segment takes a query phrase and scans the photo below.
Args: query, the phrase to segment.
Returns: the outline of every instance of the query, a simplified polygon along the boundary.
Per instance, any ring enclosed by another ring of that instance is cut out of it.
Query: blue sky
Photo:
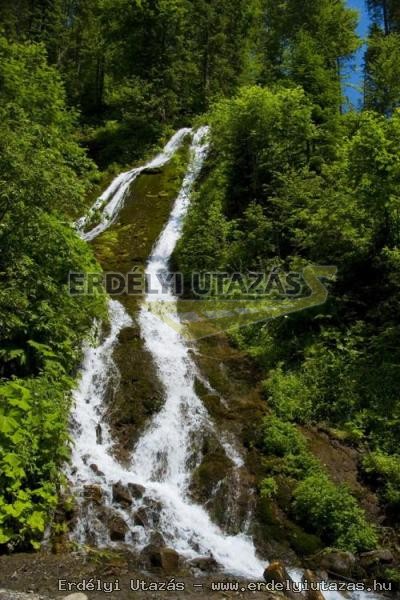
[[[363,82],[363,66],[365,46],[359,50],[354,58],[345,69],[345,75],[346,79],[344,92],[349,101],[356,107],[358,108],[363,98],[362,88]],[[348,0],[349,7],[359,10],[360,18],[358,28],[358,33],[360,37],[365,38],[367,37],[370,21],[364,0]]]

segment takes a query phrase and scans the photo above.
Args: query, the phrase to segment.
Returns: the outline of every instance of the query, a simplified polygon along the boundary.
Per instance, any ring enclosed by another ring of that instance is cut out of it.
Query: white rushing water
[[[182,128],[172,137],[161,152],[153,159],[144,165],[123,173],[117,176],[110,185],[96,201],[90,209],[88,214],[77,221],[76,227],[81,234],[82,238],[88,241],[92,240],[109,227],[116,219],[122,207],[128,191],[130,187],[137,177],[146,170],[159,168],[165,165],[182,145],[183,141],[192,131],[188,128]],[[84,231],[90,223],[93,216],[99,213],[100,222],[94,227],[88,231]]]
[[[210,417],[195,391],[196,368],[187,345],[181,336],[149,310],[151,301],[165,301],[176,311],[176,301],[170,289],[164,290],[160,282],[156,295],[147,296],[139,316],[139,322],[145,345],[152,356],[165,392],[165,403],[139,441],[133,452],[130,467],[123,467],[112,455],[112,437],[105,421],[105,398],[108,387],[117,384],[117,373],[111,357],[119,332],[132,323],[122,305],[115,301],[110,302],[110,333],[99,347],[86,349],[80,385],[75,394],[75,406],[73,417],[75,442],[69,476],[80,504],[80,517],[74,534],[81,543],[93,537],[98,545],[110,545],[106,523],[112,510],[126,525],[125,542],[140,548],[151,542],[156,531],[160,533],[167,544],[189,559],[212,555],[227,572],[253,578],[261,578],[265,564],[257,557],[252,540],[245,535],[227,535],[213,522],[205,509],[190,499],[188,490],[193,470],[202,460],[201,448],[205,436],[214,430]],[[181,233],[183,221],[187,211],[193,186],[201,170],[208,149],[207,138],[208,129],[204,126],[193,134],[190,164],[169,219],[150,257],[146,272],[152,275],[167,273],[169,260]],[[128,180],[125,174],[115,181],[103,197],[108,198],[107,213],[112,218],[104,218],[97,227],[84,236],[91,240],[107,228],[116,216],[121,205],[121,188]],[[143,486],[145,492],[141,498],[134,499],[128,511],[113,503],[113,485],[118,483],[127,486],[131,484]],[[189,130],[182,130],[174,136],[164,152],[146,167],[159,166],[171,152],[179,147]],[[232,463],[233,469],[240,469],[244,462],[227,440],[220,441]],[[91,502],[94,486],[101,489],[102,499],[100,508]],[[145,511],[147,522],[145,528],[135,517],[139,510]]]
[[[151,311],[151,302],[168,302],[168,311],[178,314],[177,301],[170,288],[155,283],[158,275],[168,274],[169,261],[180,235],[194,185],[208,151],[207,137],[208,129],[204,127],[193,133],[190,164],[169,219],[151,254],[147,267],[152,283],[152,294],[146,297],[139,315],[139,322],[142,338],[155,363],[164,390],[165,404],[154,417],[133,450],[128,466],[121,465],[113,456],[113,439],[105,418],[107,392],[118,385],[118,372],[113,362],[113,350],[123,329],[132,325],[132,321],[121,304],[113,300],[109,303],[110,331],[99,346],[86,348],[80,384],[74,395],[73,427],[74,443],[71,466],[68,475],[79,504],[79,518],[73,535],[81,543],[94,543],[100,546],[112,546],[109,523],[117,517],[124,526],[123,542],[139,550],[156,539],[154,535],[160,534],[167,545],[189,559],[212,555],[227,573],[261,581],[266,562],[257,557],[253,540],[244,533],[237,535],[228,535],[214,523],[203,506],[193,502],[189,493],[192,471],[201,463],[203,441],[211,432],[216,435],[232,464],[233,473],[237,475],[244,464],[239,452],[215,428],[195,389],[197,369],[187,344],[177,331],[166,324]],[[112,495],[116,483],[134,491],[129,507],[117,503]],[[114,219],[121,204],[119,183],[112,188],[118,198],[110,197],[108,206]],[[189,130],[180,130],[167,147],[177,149]],[[91,240],[111,224],[109,218],[91,232]],[[372,600],[373,594],[349,594],[354,600],[364,599]],[[343,600],[341,593],[326,593],[327,600]],[[293,580],[300,581],[301,571],[290,570]],[[94,499],[99,490],[102,500]]]
[[[158,373],[165,390],[165,403],[136,446],[132,459],[132,470],[136,477],[141,479],[147,489],[152,489],[162,505],[160,531],[168,542],[180,553],[189,557],[211,554],[227,571],[251,577],[260,577],[266,564],[257,558],[252,540],[243,535],[227,536],[213,523],[205,510],[191,501],[187,493],[193,468],[200,464],[202,456],[201,449],[204,436],[212,427],[208,413],[195,391],[196,368],[187,345],[178,333],[149,310],[149,306],[145,303],[139,318],[142,335],[158,369]],[[181,233],[183,221],[188,208],[193,185],[200,172],[208,149],[207,140],[208,129],[203,127],[194,134],[191,162],[168,222],[152,252],[147,269],[152,281],[157,281],[155,275],[168,273],[169,260]],[[176,300],[170,290],[164,290],[160,282],[152,287],[153,293],[147,297],[147,303],[164,301],[169,304],[169,310],[177,311]]]

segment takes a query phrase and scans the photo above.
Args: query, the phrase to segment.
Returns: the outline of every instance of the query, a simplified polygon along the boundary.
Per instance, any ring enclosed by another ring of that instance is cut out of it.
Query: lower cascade
[[[110,332],[99,346],[86,348],[79,387],[74,394],[75,405],[72,416],[74,443],[71,466],[68,475],[79,504],[79,516],[73,535],[78,542],[106,546],[122,541],[139,550],[161,537],[166,544],[188,559],[212,556],[226,572],[250,578],[261,578],[266,563],[257,557],[253,541],[247,534],[227,535],[213,522],[205,509],[191,500],[188,490],[193,469],[201,463],[203,439],[214,427],[206,409],[195,391],[196,365],[191,357],[189,347],[178,333],[150,311],[151,299],[168,302],[170,308],[176,306],[176,297],[160,285],[156,295],[146,298],[139,315],[141,334],[152,356],[165,391],[165,401],[163,407],[150,423],[133,450],[128,467],[120,464],[112,455],[113,442],[111,433],[104,418],[107,389],[118,384],[118,372],[111,357],[120,331],[131,324],[131,319],[121,304],[113,299],[109,304]],[[208,148],[207,139],[208,127],[202,127],[193,134],[190,163],[180,191],[168,221],[149,259],[147,272],[151,274],[168,273],[168,263],[180,234],[194,184],[201,170]],[[234,471],[239,470],[243,462],[236,449],[226,439],[222,443]],[[187,134],[185,129],[172,139],[177,148],[176,140]],[[104,230],[104,218],[95,235]]]

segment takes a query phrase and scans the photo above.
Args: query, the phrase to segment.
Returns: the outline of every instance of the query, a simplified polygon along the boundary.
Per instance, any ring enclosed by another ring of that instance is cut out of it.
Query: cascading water
[[[162,282],[167,274],[169,261],[181,232],[183,220],[188,208],[193,185],[202,167],[207,150],[207,128],[201,128],[194,134],[191,163],[168,222],[153,251],[148,264],[147,273],[155,284],[140,313],[139,322],[145,343],[158,368],[158,373],[165,390],[165,404],[137,444],[132,459],[132,472],[161,503],[159,530],[170,545],[183,555],[193,557],[211,553],[227,571],[254,577],[262,575],[264,564],[256,557],[253,542],[245,536],[227,536],[213,523],[205,510],[191,502],[187,493],[193,468],[201,463],[201,448],[205,433],[212,428],[209,415],[195,391],[196,368],[187,346],[180,335],[151,312],[151,302],[166,302],[173,311],[176,301],[171,290],[163,288]]]
[[[109,227],[114,222],[122,207],[127,193],[130,187],[137,177],[146,170],[159,168],[165,165],[172,157],[181,146],[186,137],[190,134],[191,129],[187,128],[182,128],[169,141],[160,154],[144,165],[123,173],[116,177],[110,185],[96,201],[89,211],[88,215],[84,216],[76,222],[76,227],[85,241],[91,241]],[[100,214],[100,222],[89,231],[84,231],[98,211]]]
[[[202,459],[202,442],[207,434],[214,432],[214,426],[206,409],[195,391],[195,381],[198,374],[188,346],[178,332],[162,321],[151,309],[152,302],[168,302],[168,313],[177,312],[177,301],[171,289],[165,286],[169,260],[181,233],[182,224],[188,208],[194,183],[201,170],[207,151],[207,128],[202,128],[193,134],[190,165],[168,221],[150,257],[147,270],[152,282],[152,293],[146,297],[139,315],[141,334],[158,370],[158,375],[164,388],[165,402],[133,450],[129,467],[123,466],[113,457],[113,439],[105,420],[106,398],[109,388],[118,385],[118,373],[112,359],[113,352],[120,331],[133,323],[120,302],[109,301],[110,333],[98,347],[86,349],[80,384],[75,393],[75,405],[73,413],[74,445],[71,465],[68,475],[79,503],[79,516],[74,533],[76,539],[82,543],[88,540],[100,546],[113,546],[108,524],[117,518],[124,543],[140,550],[154,539],[154,535],[161,535],[166,543],[188,559],[212,555],[226,572],[253,579],[261,579],[265,563],[257,557],[252,539],[244,534],[227,535],[213,522],[205,509],[191,500],[189,490],[191,475]],[[91,240],[107,228],[116,216],[134,170],[128,179],[124,173],[102,197],[110,199],[106,209],[111,218],[103,218],[100,224],[84,237]],[[177,149],[190,130],[181,130],[174,137],[161,155],[142,169],[161,165]],[[241,456],[225,439],[221,444],[235,471],[244,465]],[[119,485],[132,492],[128,505],[115,501],[115,489]],[[343,600],[342,594],[331,592],[325,594],[328,600]],[[350,595],[354,599],[375,597],[370,594],[359,593]],[[295,581],[301,578],[301,571],[290,571]]]
[[[156,531],[163,536],[165,542],[187,558],[212,555],[227,572],[258,579],[262,575],[264,564],[256,555],[253,541],[244,535],[228,536],[213,522],[203,507],[192,502],[188,492],[192,471],[202,461],[201,449],[204,436],[214,428],[207,411],[195,391],[196,366],[182,337],[149,310],[152,301],[165,301],[171,306],[177,303],[172,292],[160,283],[158,289],[151,289],[156,294],[147,297],[140,312],[139,323],[145,343],[155,362],[165,393],[165,403],[137,444],[132,455],[130,468],[123,467],[112,456],[112,438],[104,418],[104,403],[107,387],[115,382],[115,368],[112,361],[112,352],[121,329],[130,325],[130,319],[120,303],[110,301],[110,334],[97,349],[88,348],[85,354],[81,384],[75,395],[75,407],[73,415],[75,442],[69,476],[79,501],[80,515],[75,531],[76,538],[82,542],[90,535],[98,545],[111,544],[104,523],[116,513],[126,526],[126,542],[141,548],[151,541]],[[153,251],[146,271],[151,276],[167,274],[169,260],[179,237],[194,183],[201,170],[207,151],[207,128],[200,128],[193,136],[190,164],[168,222]],[[144,487],[142,497],[132,500],[129,511],[113,503],[113,485],[118,484]],[[223,445],[234,469],[242,467],[242,460],[228,442],[224,440]],[[104,220],[86,239],[93,239],[111,223]],[[187,130],[181,130],[169,147],[179,147],[179,143],[187,134]],[[101,504],[92,503],[93,486],[101,490]],[[141,510],[146,512],[147,523],[138,525],[137,513]],[[120,196],[120,186],[118,182],[110,187]],[[116,207],[119,201],[112,198],[108,206]],[[149,165],[156,166],[154,160]]]

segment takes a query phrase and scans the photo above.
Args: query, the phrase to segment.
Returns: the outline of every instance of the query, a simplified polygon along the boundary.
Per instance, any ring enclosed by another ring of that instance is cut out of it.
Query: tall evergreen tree
[[[286,0],[278,4],[272,0],[266,0],[265,65],[265,81],[288,79],[302,86],[323,111],[332,111],[339,112],[342,103],[340,66],[358,47],[359,41],[355,32],[357,15],[354,11],[347,8],[343,0],[332,1],[328,0]]]
[[[367,0],[367,6],[373,21],[369,37],[365,61],[365,108],[376,110],[384,114],[391,114],[400,104],[399,66],[400,52],[399,36],[400,32],[400,4],[395,0]]]
[[[396,32],[400,30],[400,6],[397,0],[366,0],[367,6],[372,18],[376,24],[380,25],[387,36],[390,32]]]

